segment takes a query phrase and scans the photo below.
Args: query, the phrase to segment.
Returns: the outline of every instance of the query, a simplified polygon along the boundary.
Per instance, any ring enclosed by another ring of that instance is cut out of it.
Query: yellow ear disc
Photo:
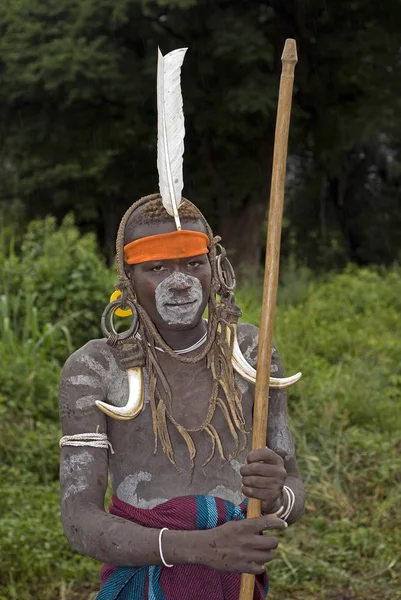
[[[131,309],[125,309],[117,308],[115,312],[116,315],[120,317],[128,317],[132,315],[133,314]],[[112,302],[116,300],[120,297],[122,293],[120,290],[115,290],[117,291],[114,291],[110,298],[110,302]]]

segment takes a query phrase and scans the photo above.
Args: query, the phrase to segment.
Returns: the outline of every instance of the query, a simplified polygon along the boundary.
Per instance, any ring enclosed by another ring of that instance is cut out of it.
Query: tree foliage
[[[0,121],[2,144],[0,158],[0,193],[5,203],[20,197],[29,217],[51,212],[59,218],[72,209],[81,228],[97,230],[108,258],[112,260],[115,232],[121,214],[132,201],[157,189],[156,154],[156,105],[155,88],[157,45],[165,52],[184,45],[190,48],[183,68],[183,88],[186,119],[185,191],[204,211],[231,249],[237,248],[237,259],[259,264],[263,242],[264,218],[268,197],[281,52],[286,36],[297,38],[300,60],[297,69],[291,134],[284,253],[294,253],[314,267],[338,266],[350,259],[360,263],[389,263],[398,256],[401,215],[398,199],[400,184],[400,49],[401,8],[397,0],[385,0],[379,4],[366,0],[340,1],[329,5],[321,0],[292,0],[243,2],[239,0],[79,0],[4,0],[0,7]]]

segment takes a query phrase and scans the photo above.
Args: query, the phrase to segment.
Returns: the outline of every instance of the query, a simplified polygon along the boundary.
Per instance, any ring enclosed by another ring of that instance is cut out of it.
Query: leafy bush
[[[26,418],[38,419],[49,418],[54,420],[58,419],[57,392],[60,369],[60,362],[55,358],[57,354],[66,356],[72,349],[69,333],[65,326],[48,323],[40,328],[38,321],[38,310],[26,294],[24,307],[21,311],[22,315],[22,323],[18,323],[19,297],[2,295],[0,299],[0,325],[1,329],[0,346],[0,415],[5,415],[7,410]]]
[[[103,310],[113,289],[114,276],[106,266],[99,253],[94,235],[88,234],[81,236],[70,214],[58,228],[54,217],[31,222],[23,240],[21,253],[17,256],[12,253],[4,257],[0,269],[0,294],[6,295],[11,301],[17,303],[18,311],[14,310],[13,327],[20,334],[25,322],[30,303],[34,302],[37,312],[37,322],[40,329],[49,324],[61,323],[69,328],[73,347],[79,347],[92,338],[101,337],[99,322]]]

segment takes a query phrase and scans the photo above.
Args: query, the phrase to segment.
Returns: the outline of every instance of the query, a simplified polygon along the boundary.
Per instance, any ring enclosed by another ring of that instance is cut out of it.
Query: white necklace
[[[203,345],[206,341],[207,337],[207,331],[200,339],[191,346],[186,348],[175,350],[173,351],[177,354],[182,355],[180,354],[185,354],[193,351],[197,349]],[[164,353],[165,352],[162,348],[155,346],[156,350]],[[141,337],[139,333],[134,336],[141,340]],[[149,342],[148,345],[150,346]]]
[[[207,337],[207,333],[205,333],[198,341],[191,346],[186,348],[175,350],[173,351],[177,354],[185,354],[197,349],[203,345],[206,341]],[[165,352],[162,348],[155,346],[155,349],[161,352]]]

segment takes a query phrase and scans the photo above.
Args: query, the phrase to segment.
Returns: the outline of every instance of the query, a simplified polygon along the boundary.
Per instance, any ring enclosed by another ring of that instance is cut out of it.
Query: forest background
[[[401,396],[401,281],[400,277],[401,91],[401,4],[398,0],[368,1],[285,0],[270,2],[227,0],[2,0],[0,7],[0,487],[0,600],[87,600],[98,587],[98,564],[71,553],[61,531],[58,501],[58,444],[57,386],[61,367],[68,354],[91,338],[100,336],[99,319],[114,283],[114,241],[119,219],[134,199],[157,190],[155,85],[157,46],[165,53],[176,47],[189,47],[182,76],[186,120],[185,195],[197,204],[223,239],[239,275],[238,298],[247,320],[258,324],[260,309],[260,274],[263,258],[281,52],[286,37],[296,38],[299,52],[290,137],[279,303],[275,337],[289,373],[301,370],[305,377],[290,393],[289,409],[308,496],[305,519],[285,534],[271,569],[273,600],[401,598],[400,550],[401,546],[401,418],[399,408]]]

